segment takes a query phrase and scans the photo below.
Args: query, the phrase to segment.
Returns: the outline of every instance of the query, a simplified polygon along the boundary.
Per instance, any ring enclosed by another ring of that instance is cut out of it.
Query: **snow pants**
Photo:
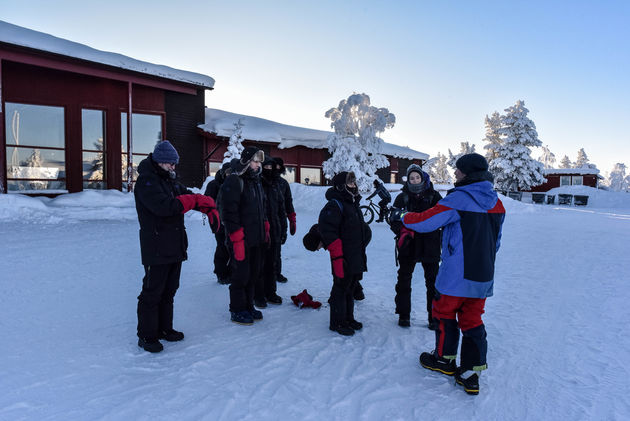
[[[229,310],[233,312],[248,311],[253,309],[253,301],[256,282],[260,276],[261,267],[263,255],[263,246],[245,246],[245,257],[243,261],[238,261],[232,256],[229,267],[230,273],[230,299]]]
[[[225,230],[222,224],[215,234],[216,242],[216,246],[214,256],[214,272],[219,279],[225,279],[229,277],[229,270],[228,266],[230,258],[230,254],[226,244]]]
[[[160,331],[164,331],[172,329],[173,325],[173,311],[174,297],[179,286],[179,282],[181,269],[181,262],[163,265],[144,266],[145,274],[143,281],[142,290],[138,298],[137,314],[138,320],[137,331],[138,337],[150,339],[157,339]]]
[[[336,326],[347,326],[349,321],[354,320],[354,299],[353,294],[361,275],[346,275],[346,278],[340,278],[334,277],[333,284],[328,302],[330,306],[330,325],[333,329]]]
[[[261,273],[256,284],[254,297],[257,299],[263,300],[275,294],[277,290],[277,282],[276,259],[282,243],[273,241],[268,248],[263,248],[263,260]]]
[[[401,258],[399,261],[400,266],[398,272],[398,279],[395,287],[396,293],[395,299],[396,309],[396,314],[409,317],[411,308],[411,284],[413,273],[417,263],[413,258],[409,259]],[[435,282],[439,267],[439,262],[424,263],[423,261],[422,265],[424,272],[426,291],[426,305],[428,321],[432,321],[432,305],[435,294]]]
[[[486,331],[481,316],[484,312],[485,299],[448,296],[437,293],[433,303],[433,317],[438,326],[436,333],[436,350],[439,356],[448,359],[456,359],[459,340],[459,332],[460,328],[463,336],[460,357],[460,367],[464,370],[482,370],[487,368],[486,360],[487,348]]]

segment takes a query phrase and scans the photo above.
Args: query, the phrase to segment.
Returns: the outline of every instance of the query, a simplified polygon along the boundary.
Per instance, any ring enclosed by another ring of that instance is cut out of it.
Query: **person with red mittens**
[[[255,285],[261,273],[264,253],[270,241],[270,226],[265,211],[266,207],[265,196],[260,179],[264,157],[264,152],[253,146],[248,146],[243,151],[240,158],[232,161],[232,172],[225,180],[220,189],[222,214],[222,221],[225,227],[230,255],[230,301],[229,308],[232,321],[238,324],[249,325],[253,324],[254,320],[261,320],[263,316],[261,311],[254,309],[254,297]]]
[[[292,195],[289,182],[281,176],[287,172],[282,158],[274,157],[275,165],[273,173],[274,183],[278,185],[283,197],[283,206],[280,210],[281,232],[281,246],[285,244],[287,237],[287,231],[292,235],[296,234],[297,225],[295,208],[294,210]],[[282,273],[281,247],[277,250],[275,266],[277,282],[286,283],[288,280]]]
[[[398,325],[404,327],[410,327],[411,297],[411,285],[413,273],[417,263],[421,263],[424,274],[426,290],[426,305],[429,330],[435,330],[436,326],[432,316],[432,302],[435,295],[435,282],[438,271],[441,254],[441,233],[440,229],[426,233],[417,233],[403,226],[401,222],[397,221],[391,224],[391,229],[396,235],[396,248],[399,264],[395,298],[396,312],[399,316]],[[393,207],[412,212],[422,212],[436,205],[438,201],[442,199],[440,193],[435,191],[431,182],[429,175],[416,164],[411,164],[407,169],[407,179],[400,194],[396,198]]]
[[[184,334],[173,329],[173,302],[179,283],[182,261],[187,259],[187,238],[184,223],[184,212],[194,209],[207,214],[212,228],[216,231],[220,224],[219,216],[213,199],[199,194],[193,194],[176,180],[175,168],[179,160],[178,153],[168,140],[158,142],[153,152],[138,165],[138,178],[134,189],[134,193],[140,229],[140,243],[142,263],[145,271],[141,293],[138,298],[137,315],[138,319],[137,334],[139,338],[138,345],[148,352],[159,352],[164,348],[158,340],[179,341],[184,338]]]
[[[349,337],[362,328],[362,324],[354,319],[354,302],[353,293],[363,273],[367,271],[367,257],[365,252],[370,236],[369,227],[365,224],[362,213],[359,208],[360,198],[354,173],[343,171],[333,177],[333,186],[326,191],[326,197],[328,201],[319,214],[318,225],[323,245],[330,255],[333,278],[333,284],[329,300],[330,308],[330,330]]]

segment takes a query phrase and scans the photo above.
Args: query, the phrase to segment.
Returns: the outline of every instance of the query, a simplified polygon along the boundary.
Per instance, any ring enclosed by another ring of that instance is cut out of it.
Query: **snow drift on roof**
[[[0,20],[0,42],[26,47],[111,66],[196,85],[206,88],[213,88],[215,82],[213,78],[201,74],[175,69],[167,66],[154,64],[138,60],[119,54],[99,50],[71,41],[33,30],[11,24]]]
[[[234,131],[234,125],[239,119],[243,122],[242,133],[243,138],[248,140],[279,143],[278,148],[283,149],[300,146],[316,149],[327,149],[327,138],[332,132],[287,125],[260,118],[238,114],[216,109],[206,108],[205,113],[205,124],[199,125],[202,130],[224,137],[230,137]],[[398,158],[427,160],[429,155],[409,148],[385,142],[381,153]]]

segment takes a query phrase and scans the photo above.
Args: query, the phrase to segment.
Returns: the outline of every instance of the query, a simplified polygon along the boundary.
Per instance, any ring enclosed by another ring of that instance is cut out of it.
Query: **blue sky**
[[[206,94],[206,106],[252,115],[292,125],[328,130],[330,125],[323,113],[355,91],[369,94],[375,106],[387,108],[397,116],[396,126],[382,134],[385,140],[432,154],[458,149],[462,140],[482,146],[484,116],[524,100],[541,138],[560,159],[566,153],[573,161],[580,146],[604,174],[618,161],[630,165],[630,132],[625,123],[630,117],[630,2],[622,1],[326,1],[125,1],[111,0],[107,2],[0,0],[0,19],[108,51],[113,51],[143,60],[210,75],[216,80],[215,90]]]

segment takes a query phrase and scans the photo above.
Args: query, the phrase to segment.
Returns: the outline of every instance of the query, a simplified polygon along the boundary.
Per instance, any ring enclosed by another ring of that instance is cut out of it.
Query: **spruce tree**
[[[466,154],[475,153],[475,145],[473,144],[471,145],[468,141],[460,143],[460,152],[454,155],[449,148],[448,151],[449,157],[447,161],[447,164],[454,169],[456,168],[456,161],[462,156]]]
[[[554,165],[556,161],[555,154],[552,153],[547,146],[542,146],[542,155],[537,159],[543,164],[544,168],[553,168]]]
[[[485,136],[483,140],[487,144],[483,146],[486,151],[485,157],[490,164],[498,155],[497,149],[502,143],[502,137],[500,133],[501,123],[501,117],[499,113],[495,111],[489,118],[486,114],[485,121]]]
[[[234,158],[240,158],[244,147],[242,144],[243,139],[242,136],[242,129],[244,125],[241,118],[234,125],[234,131],[230,137],[228,145],[227,150],[224,154],[223,164],[228,163]]]
[[[560,162],[560,168],[564,169],[571,168],[574,166],[567,155],[565,155]]]
[[[574,167],[577,168],[590,168],[589,164],[589,160],[584,150],[584,148],[581,148],[578,150],[576,162],[574,163]]]

